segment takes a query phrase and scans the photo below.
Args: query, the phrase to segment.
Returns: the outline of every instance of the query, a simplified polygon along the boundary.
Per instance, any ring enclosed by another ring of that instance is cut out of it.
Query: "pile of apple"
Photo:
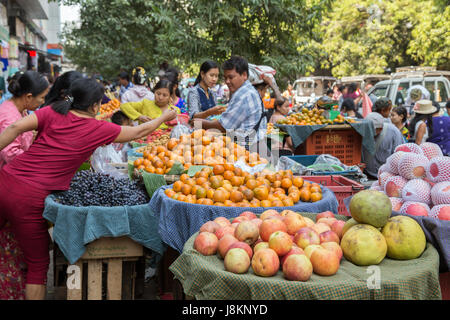
[[[258,217],[250,211],[245,211],[231,221],[224,217],[219,217],[202,225],[194,241],[194,249],[201,254],[206,256],[218,254],[224,261],[225,270],[238,274],[246,274],[251,266],[256,276],[269,277],[276,275],[280,268],[287,280],[298,281],[307,281],[313,273],[323,276],[332,276],[338,271],[343,253],[339,244],[345,222],[335,218],[333,213],[328,211],[317,214],[315,222],[309,218],[290,210],[284,210],[280,212],[271,209],[265,211]]]

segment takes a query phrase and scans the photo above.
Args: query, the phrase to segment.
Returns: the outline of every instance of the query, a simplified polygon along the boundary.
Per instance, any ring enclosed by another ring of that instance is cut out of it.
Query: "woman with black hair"
[[[274,142],[277,140],[272,139],[271,152],[276,162],[280,156],[293,155],[294,148],[292,142],[292,138],[289,136],[283,138],[283,141],[278,141],[278,143]],[[282,99],[274,101],[274,108],[269,110],[269,123],[276,123],[280,120],[285,118],[288,114],[290,109],[289,106],[289,100],[284,97],[280,98]]]
[[[0,134],[9,126],[27,115],[27,111],[34,111],[45,102],[45,98],[49,90],[49,84],[46,77],[34,71],[28,71],[24,73],[20,72],[16,73],[9,84],[8,89],[10,93],[14,96],[0,105]],[[28,149],[31,145],[33,141],[33,132],[25,132],[17,137],[7,147],[0,151],[0,168]]]
[[[71,84],[77,79],[83,78],[83,76],[80,72],[74,71],[68,71],[57,77],[53,85],[45,98],[45,105],[50,105],[57,101],[63,100],[67,97]]]
[[[208,60],[201,64],[199,73],[194,84],[194,87],[189,90],[187,101],[188,109],[190,118],[198,118],[205,119],[213,115],[218,115],[224,112],[226,108],[223,106],[218,106],[216,97],[211,89],[216,85],[219,75],[219,67],[214,61]]]
[[[414,108],[413,106],[414,115],[409,124],[409,129],[412,139],[415,143],[419,145],[422,143],[427,141],[429,137],[433,136],[433,117],[439,115],[439,109],[434,106],[430,100],[420,100],[416,102]]]
[[[410,134],[406,124],[407,124],[407,109],[402,106],[397,106],[392,109],[390,116],[391,122],[399,129],[403,136],[405,143],[407,143],[408,142],[410,138]]]
[[[46,220],[42,216],[45,199],[50,193],[69,189],[71,180],[79,167],[100,146],[114,142],[126,142],[149,134],[156,129],[164,122],[174,119],[176,112],[167,109],[159,118],[135,127],[117,125],[109,122],[96,120],[95,116],[99,110],[104,92],[103,86],[94,79],[78,79],[73,82],[67,99],[42,108],[12,124],[0,134],[0,150],[2,150],[23,133],[33,130],[38,130],[36,139],[30,148],[0,170],[0,223],[1,228],[8,220],[21,247],[28,268],[26,278],[25,295],[26,299],[44,299],[46,279],[49,265],[49,237]]]
[[[185,100],[181,98],[181,96],[179,88],[179,74],[178,70],[172,67],[168,68],[165,74],[162,78],[162,79],[166,79],[172,82],[173,86],[170,99],[172,104],[179,109],[180,109],[180,113],[184,114],[188,113],[186,104]]]
[[[122,103],[120,107],[121,111],[127,115],[127,117],[134,121],[138,121],[141,123],[147,122],[160,117],[163,112],[170,109],[174,109],[178,113],[180,113],[180,109],[174,107],[170,101],[171,95],[174,86],[172,82],[166,79],[162,79],[155,85],[154,90],[155,99],[151,100],[145,99],[141,101],[135,102]],[[166,129],[170,126],[176,125],[176,123],[163,123],[160,125],[160,129]]]
[[[356,107],[353,99],[351,98],[346,98],[345,100],[344,98],[341,108],[341,113],[345,114],[344,115],[344,116],[358,118],[358,119],[362,119],[363,117],[356,109]]]

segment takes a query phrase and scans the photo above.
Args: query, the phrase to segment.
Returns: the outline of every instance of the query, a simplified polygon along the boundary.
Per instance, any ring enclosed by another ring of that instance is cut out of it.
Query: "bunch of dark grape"
[[[69,191],[59,192],[55,194],[57,201],[65,205],[80,207],[93,206],[113,207],[126,205],[129,206],[144,204],[149,202],[149,197],[143,186],[134,181],[131,181],[127,178],[121,179],[117,179],[105,174],[95,172],[88,170],[83,170],[76,173],[71,182]]]

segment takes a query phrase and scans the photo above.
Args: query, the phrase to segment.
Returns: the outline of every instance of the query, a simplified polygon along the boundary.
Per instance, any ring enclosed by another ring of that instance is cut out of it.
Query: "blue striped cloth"
[[[159,233],[163,242],[181,253],[185,243],[193,234],[197,232],[204,223],[220,216],[228,218],[236,217],[241,213],[245,211],[250,211],[259,214],[269,209],[274,209],[281,213],[282,210],[289,209],[298,212],[309,212],[318,213],[329,210],[338,215],[338,202],[333,192],[327,188],[323,186],[323,199],[314,203],[299,202],[293,207],[256,208],[238,207],[223,207],[195,204],[191,204],[171,199],[164,194],[164,190],[173,186],[163,186],[156,190],[150,202],[150,207],[159,221]]]

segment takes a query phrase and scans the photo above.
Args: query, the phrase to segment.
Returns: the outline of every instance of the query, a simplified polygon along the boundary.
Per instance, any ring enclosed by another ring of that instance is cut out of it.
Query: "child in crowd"
[[[405,107],[401,106],[397,106],[392,109],[390,117],[392,124],[393,124],[399,129],[403,136],[405,143],[409,142],[410,136],[409,131],[407,127],[407,111]]]

